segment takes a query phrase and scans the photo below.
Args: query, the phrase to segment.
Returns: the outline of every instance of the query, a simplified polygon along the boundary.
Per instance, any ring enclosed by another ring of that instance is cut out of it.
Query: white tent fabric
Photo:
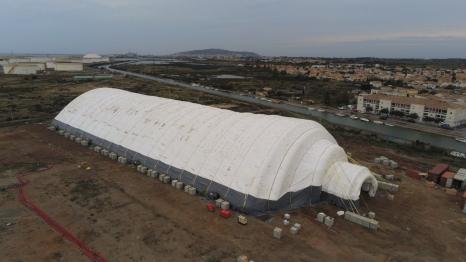
[[[339,197],[344,199],[355,200],[359,199],[360,192],[363,184],[365,183],[369,184],[369,195],[374,196],[378,186],[377,181],[370,171],[365,167],[360,166],[345,162],[339,161],[332,165],[324,177],[322,186],[322,190],[330,194],[339,196]]]
[[[345,199],[358,200],[361,184],[372,176],[367,169],[347,163],[347,158],[344,151],[322,125],[313,121],[277,116],[235,112],[192,103],[138,94],[112,88],[99,88],[82,94],[66,106],[54,120],[58,121],[153,159],[159,160],[171,166],[187,171],[235,190],[261,199],[276,200],[288,192],[296,192],[310,186],[323,186],[323,190]]]

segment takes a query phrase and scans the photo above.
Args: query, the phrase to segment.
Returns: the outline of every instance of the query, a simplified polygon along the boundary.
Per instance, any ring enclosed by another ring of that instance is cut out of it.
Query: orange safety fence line
[[[24,174],[19,174],[16,178],[20,184],[18,192],[18,198],[21,203],[32,211],[41,218],[44,222],[50,226],[57,232],[80,249],[83,254],[91,261],[96,262],[108,262],[103,256],[98,253],[94,251],[83,242],[79,239],[71,232],[52,218],[44,211],[28,199],[25,188],[30,182],[30,181],[23,179]],[[52,167],[47,168],[39,171],[44,171],[49,169]]]

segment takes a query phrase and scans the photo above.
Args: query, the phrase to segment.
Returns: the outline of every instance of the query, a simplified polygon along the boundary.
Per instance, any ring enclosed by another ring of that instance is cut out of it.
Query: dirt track
[[[296,236],[289,234],[286,227],[283,240],[272,239],[272,229],[281,223],[280,214],[265,222],[250,217],[248,226],[239,226],[234,218],[226,220],[213,213],[208,213],[205,208],[206,201],[199,197],[192,197],[169,186],[140,175],[134,170],[116,163],[47,130],[43,124],[0,128],[0,180],[6,181],[18,173],[29,169],[36,163],[43,165],[54,165],[52,169],[42,172],[31,171],[27,177],[32,182],[27,188],[30,199],[110,261],[234,261],[238,255],[247,255],[255,261],[316,261],[329,260],[376,261],[464,261],[464,247],[466,243],[466,216],[460,212],[458,197],[446,195],[442,190],[427,187],[424,182],[406,178],[401,181],[401,191],[396,194],[394,202],[388,200],[382,191],[376,198],[364,201],[375,212],[381,224],[381,231],[372,232],[337,217],[335,227],[329,229],[314,221],[315,214],[322,209],[333,216],[338,209],[325,204],[312,208],[298,210],[292,213],[292,220],[303,224],[303,230]],[[84,256],[16,200],[17,189],[10,189],[0,193],[0,255],[4,261],[87,261]],[[353,157],[368,160],[367,152],[362,150],[353,152]],[[390,153],[385,149],[372,147],[370,151],[374,154]],[[355,149],[354,145],[346,142],[345,147]]]

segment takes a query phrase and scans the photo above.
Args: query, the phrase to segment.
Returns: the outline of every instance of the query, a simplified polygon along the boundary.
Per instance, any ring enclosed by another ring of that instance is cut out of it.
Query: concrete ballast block
[[[378,189],[385,190],[389,192],[398,192],[399,190],[399,185],[391,183],[380,181],[378,181]]]
[[[228,210],[230,207],[230,203],[227,201],[223,201],[221,204],[221,209],[226,210]]]
[[[171,177],[166,175],[163,177],[163,183],[168,184],[170,183],[171,179]]]
[[[184,189],[183,188],[184,183],[180,181],[177,182],[175,188],[176,186],[176,189],[180,190]]]
[[[345,212],[345,219],[352,222],[360,225],[364,227],[368,228],[372,230],[377,230],[379,227],[379,222],[373,219],[365,217],[349,211]]]
[[[116,160],[118,156],[117,155],[116,153],[112,152],[110,153],[109,154],[109,158],[113,160]]]
[[[322,212],[321,212],[317,214],[316,219],[318,221],[322,223],[324,223],[324,220],[326,216],[326,214]]]
[[[164,180],[165,174],[160,174],[159,177],[159,181],[163,182]]]
[[[326,216],[324,220],[324,224],[329,227],[332,227],[334,224],[334,218],[329,216]]]
[[[189,194],[192,195],[196,195],[196,188],[191,186],[188,191]]]
[[[278,227],[275,227],[273,231],[273,237],[279,239],[281,239],[282,235],[282,229]]]
[[[217,208],[221,208],[222,203],[224,200],[220,198],[219,197],[216,201],[215,199],[215,204]]]
[[[146,173],[148,169],[147,167],[143,166],[140,168],[140,172],[143,174],[147,174]]]

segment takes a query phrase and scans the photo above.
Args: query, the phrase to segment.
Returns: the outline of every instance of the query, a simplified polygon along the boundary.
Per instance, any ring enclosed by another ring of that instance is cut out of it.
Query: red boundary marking
[[[19,174],[16,178],[20,184],[18,192],[18,198],[21,203],[25,206],[31,210],[43,220],[47,224],[53,228],[57,233],[61,234],[64,238],[68,240],[80,249],[83,254],[91,261],[96,262],[108,262],[103,256],[96,252],[86,245],[83,241],[79,239],[71,232],[52,218],[44,211],[39,207],[30,201],[26,193],[25,187],[31,182],[23,179],[24,174]],[[46,168],[39,171],[42,171],[48,170],[52,167],[50,166]]]

